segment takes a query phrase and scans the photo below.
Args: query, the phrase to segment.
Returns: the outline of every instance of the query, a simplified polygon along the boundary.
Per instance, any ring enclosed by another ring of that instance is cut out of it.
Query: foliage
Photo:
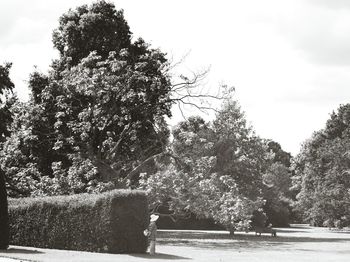
[[[268,166],[268,156],[266,146],[263,142],[263,140],[256,136],[251,127],[247,125],[244,114],[241,111],[236,101],[229,101],[223,105],[223,109],[219,112],[213,123],[213,127],[215,131],[215,136],[217,140],[215,144],[215,154],[217,157],[216,171],[223,175],[227,175],[233,178],[236,182],[241,194],[243,194],[250,198],[255,198],[262,195],[262,175],[266,170]]]
[[[279,198],[287,198],[290,194],[291,181],[291,177],[290,170],[284,165],[280,163],[274,161],[263,176],[263,180],[265,185],[269,188],[276,190],[276,194],[277,194]]]
[[[292,219],[293,212],[291,212],[293,204],[293,195],[291,191],[292,184],[291,173],[290,169],[280,162],[274,162],[275,158],[274,158],[272,163],[269,167],[266,172],[263,176],[263,182],[265,186],[264,191],[264,195],[265,203],[263,209],[267,216],[266,224],[271,224],[274,226],[289,226],[290,219]]]
[[[14,85],[9,76],[10,70],[12,64],[7,62],[4,66],[0,65],[0,142],[4,141],[6,137],[10,135],[9,127],[12,121],[12,117],[11,113],[9,109],[14,102],[15,98],[12,94],[13,89]],[[9,244],[9,230],[8,211],[7,194],[4,173],[0,165],[0,236],[1,234],[0,243],[0,249],[6,249]]]
[[[327,123],[325,129],[316,132],[303,146],[301,151],[295,160],[294,166],[296,173],[296,185],[300,190],[298,197],[297,208],[303,212],[304,218],[312,224],[320,226],[324,225],[327,226],[344,226],[350,224],[350,205],[350,165],[349,150],[350,146],[349,125],[350,105],[344,105],[339,108],[337,113],[333,113]]]
[[[292,157],[290,153],[284,151],[279,143],[278,143],[274,141],[270,140],[266,143],[268,144],[268,149],[273,155],[272,162],[281,164],[288,168],[292,165],[291,164]]]
[[[7,62],[4,66],[0,65],[0,142],[4,141],[6,137],[10,135],[9,126],[11,124],[12,120],[12,116],[9,109],[10,109],[11,105],[14,103],[15,97],[12,93],[14,86],[14,85],[9,76],[10,70],[12,64]]]
[[[120,253],[130,253],[145,252],[147,247],[147,240],[143,235],[143,230],[147,227],[148,221],[148,216],[147,199],[145,193],[138,191],[116,190],[101,194],[84,194],[68,196],[61,196],[37,198],[31,198],[13,199],[9,201],[11,236],[11,244],[37,247],[63,249],[68,249],[99,252]],[[85,221],[88,216],[89,221]]]
[[[116,188],[135,187],[146,188],[151,194],[152,205],[156,208],[165,202],[174,215],[186,216],[194,214],[198,217],[212,219],[230,229],[248,227],[253,214],[263,206],[263,197],[272,211],[284,209],[276,202],[287,196],[288,168],[290,164],[290,155],[282,150],[278,143],[265,141],[256,136],[251,127],[247,125],[245,117],[236,101],[227,99],[215,120],[209,123],[198,117],[191,117],[189,121],[180,123],[173,131],[173,143],[169,145],[169,130],[164,118],[171,115],[171,106],[175,103],[194,106],[198,109],[205,109],[209,107],[196,104],[195,99],[211,98],[220,99],[224,97],[198,94],[194,91],[206,72],[195,74],[191,77],[180,75],[178,83],[174,83],[170,71],[172,67],[161,50],[153,49],[142,39],[131,41],[131,33],[122,11],[117,11],[112,3],[99,1],[89,6],[81,6],[62,15],[59,20],[59,27],[54,31],[53,42],[60,55],[59,59],[55,60],[48,76],[35,71],[28,80],[32,98],[26,103],[14,102],[10,109],[13,121],[9,130],[13,133],[4,141],[0,156],[0,161],[11,196],[35,196],[101,192]]]
[[[30,77],[29,86],[32,92],[31,99],[28,103],[17,103],[12,108],[15,118],[12,128],[13,134],[4,144],[1,161],[12,196],[69,194],[85,192],[99,192],[118,187],[125,187],[128,174],[132,173],[128,179],[137,179],[138,171],[154,172],[155,167],[151,160],[144,164],[145,160],[162,152],[167,141],[169,133],[164,118],[171,115],[170,108],[173,102],[170,98],[171,84],[167,70],[168,64],[164,54],[158,50],[152,49],[141,39],[131,43],[129,29],[122,12],[116,10],[113,4],[100,1],[88,6],[82,6],[63,15],[60,19],[60,24],[53,37],[54,44],[60,53],[60,59],[53,63],[51,73],[47,76],[35,71]]]
[[[158,220],[157,221],[157,227],[160,229],[165,229],[186,230],[223,230],[224,228],[216,223],[213,219],[201,218],[202,219],[199,218],[194,214],[193,213],[185,218],[179,218],[175,220],[174,220],[169,216],[164,216],[164,211],[165,213],[169,210],[164,210],[158,209],[161,215],[162,214]]]
[[[4,172],[9,196],[28,196],[31,192],[35,190],[40,180],[40,173],[35,162],[36,158],[31,153],[31,145],[38,143],[40,143],[35,136],[32,135],[29,126],[29,118],[36,115],[28,108],[26,103],[16,102],[11,109],[14,119],[11,128],[12,134],[4,143],[0,152],[0,158],[1,168]]]
[[[122,10],[116,10],[112,2],[98,1],[89,6],[85,5],[79,7],[74,10],[70,10],[59,18],[59,27],[54,30],[53,37],[54,47],[60,52],[61,60],[56,62],[71,65],[77,65],[81,60],[89,55],[91,51],[94,51],[104,59],[108,57],[110,51],[118,51],[131,46],[131,33],[128,25],[124,17]]]
[[[188,122],[180,122],[173,132],[174,138],[172,155],[175,160],[171,164],[164,166],[162,170],[151,176],[144,175],[140,182],[141,188],[148,190],[151,203],[155,209],[160,205],[166,203],[173,216],[185,216],[193,212],[199,217],[212,219],[230,230],[241,228],[248,228],[253,212],[262,206],[262,174],[265,169],[266,157],[266,151],[262,142],[246,124],[245,118],[236,101],[226,101],[213,123],[206,123],[199,117],[189,118]]]
[[[47,76],[37,71],[30,75],[29,86],[32,93],[29,103],[16,103],[11,109],[14,115],[14,122],[11,128],[12,136],[5,141],[1,154],[0,164],[5,173],[11,196],[72,194],[86,192],[100,192],[115,188],[136,187],[140,172],[151,174],[157,172],[156,158],[166,158],[169,133],[165,118],[171,116],[171,106],[175,103],[194,106],[201,109],[192,99],[202,100],[206,95],[197,94],[194,90],[200,80],[206,76],[206,71],[188,77],[181,74],[177,79],[179,83],[173,83],[172,67],[161,50],[153,49],[142,39],[131,41],[131,33],[122,11],[118,11],[112,3],[99,1],[89,6],[81,6],[62,15],[53,36],[54,45],[58,50],[61,57],[53,62],[50,72]],[[207,96],[214,99],[221,97]]]

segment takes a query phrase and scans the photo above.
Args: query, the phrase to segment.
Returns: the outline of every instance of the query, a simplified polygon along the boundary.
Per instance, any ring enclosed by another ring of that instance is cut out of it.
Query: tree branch
[[[125,178],[125,180],[131,180],[146,164],[160,156],[169,156],[173,158],[179,165],[183,166],[182,161],[176,156],[170,152],[162,152],[157,154],[156,154],[149,157],[143,161],[136,167],[128,173],[128,174]]]
[[[112,154],[112,155],[116,153],[120,146],[122,139],[123,141],[124,136],[128,130],[130,126],[128,123],[126,126],[125,124],[123,131],[122,131],[118,140],[116,144],[112,149],[110,153]]]

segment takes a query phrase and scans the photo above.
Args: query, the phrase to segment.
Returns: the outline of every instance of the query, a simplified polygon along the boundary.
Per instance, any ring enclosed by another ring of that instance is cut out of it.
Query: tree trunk
[[[0,168],[0,249],[7,249],[9,244],[9,226],[8,207],[7,196],[5,182],[4,174],[2,170]]]
[[[235,229],[236,228],[231,228],[231,227],[227,230],[229,230],[229,235],[232,236],[234,235]]]
[[[111,181],[118,178],[121,175],[109,165],[100,160],[97,160],[93,162],[97,167],[102,181],[105,182]]]

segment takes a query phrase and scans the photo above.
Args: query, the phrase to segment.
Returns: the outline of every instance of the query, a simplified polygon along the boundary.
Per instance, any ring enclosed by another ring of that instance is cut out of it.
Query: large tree
[[[193,95],[193,89],[204,74],[195,74],[191,77],[180,76],[180,82],[172,83],[169,64],[164,53],[157,49],[152,49],[142,38],[131,42],[131,33],[121,11],[117,11],[113,4],[101,0],[89,6],[82,6],[68,12],[59,19],[59,26],[54,32],[53,41],[61,56],[52,64],[52,69],[47,76],[36,71],[30,76],[29,85],[32,92],[31,99],[28,103],[18,103],[12,107],[15,117],[12,127],[13,135],[5,141],[1,162],[9,185],[13,186],[10,194],[19,195],[42,194],[65,194],[106,190],[115,187],[123,187],[137,180],[139,172],[155,172],[157,168],[153,161],[157,156],[164,155],[169,133],[164,117],[171,116],[171,106],[175,103],[186,103],[192,97],[198,98],[203,96]]]
[[[291,218],[295,214],[292,212],[292,208],[295,198],[295,193],[291,190],[292,186],[292,177],[293,173],[290,168],[292,157],[290,154],[284,151],[279,143],[271,140],[268,140],[264,143],[267,144],[267,149],[270,156],[268,160],[268,167],[266,171],[263,175],[263,180],[264,186],[263,193],[265,201],[264,207],[263,209],[267,217],[266,224],[271,224],[274,226],[288,226]]]
[[[267,151],[263,142],[258,138],[247,124],[244,115],[235,101],[226,101],[212,123],[206,123],[203,119],[196,117],[191,118],[187,121],[179,123],[173,132],[174,139],[171,154],[173,161],[169,164],[163,166],[159,172],[151,176],[145,173],[140,183],[142,188],[148,190],[152,206],[156,210],[160,206],[165,204],[172,212],[171,216],[182,216],[193,213],[200,217],[210,218],[232,231],[239,228],[249,228],[254,211],[258,210],[263,205],[262,182],[262,175],[266,169],[266,163]]]
[[[97,1],[90,6],[84,5],[79,7],[74,10],[70,10],[59,18],[59,27],[53,31],[53,42],[60,54],[60,58],[56,64],[63,64],[64,67],[77,65],[81,60],[89,55],[91,51],[94,51],[104,59],[106,59],[111,51],[116,51],[118,54],[121,49],[132,47],[131,38],[131,33],[128,25],[124,17],[122,9],[117,11],[113,3],[104,1]]]
[[[12,120],[11,114],[9,110],[11,103],[9,94],[13,91],[14,85],[9,76],[9,71],[12,65],[8,63],[3,66],[0,66],[0,106],[0,142],[2,142],[9,133],[9,126]],[[0,249],[6,249],[9,244],[9,228],[8,211],[7,194],[4,173],[0,166],[0,237]]]
[[[10,132],[9,131],[9,126],[12,120],[12,117],[9,109],[13,103],[14,99],[15,99],[13,95],[12,94],[14,86],[14,85],[9,76],[10,70],[12,64],[7,62],[4,66],[0,65],[0,142],[4,141],[5,137],[9,136]]]
[[[350,140],[350,104],[339,106],[338,111],[333,113],[327,122],[325,128],[315,133],[309,140],[305,142],[299,154],[295,159],[294,167],[296,174],[295,180],[300,191],[297,197],[299,210],[303,213],[304,219],[315,225],[336,226],[340,227],[350,224],[350,160],[349,156]]]

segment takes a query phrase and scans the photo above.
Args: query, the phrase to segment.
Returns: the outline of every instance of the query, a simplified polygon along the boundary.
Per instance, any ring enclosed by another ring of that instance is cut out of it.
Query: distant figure
[[[144,231],[145,237],[146,235],[149,239],[150,243],[150,255],[154,255],[155,254],[156,240],[156,236],[157,230],[156,221],[158,220],[159,216],[154,214],[153,213],[150,217],[150,223],[148,227],[149,228]]]

